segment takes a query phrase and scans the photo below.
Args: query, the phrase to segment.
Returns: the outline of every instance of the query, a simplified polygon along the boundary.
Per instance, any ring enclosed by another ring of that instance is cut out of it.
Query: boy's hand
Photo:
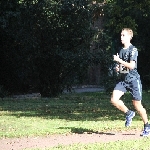
[[[120,60],[118,53],[116,54],[118,55],[113,55],[114,57],[114,61],[115,61],[119,62]]]
[[[117,73],[118,71],[119,73],[119,65],[116,65],[116,69],[115,67]]]

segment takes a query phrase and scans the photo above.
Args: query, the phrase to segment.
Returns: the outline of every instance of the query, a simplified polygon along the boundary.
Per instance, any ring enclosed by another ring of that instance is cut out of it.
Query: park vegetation
[[[110,90],[116,78],[115,74],[109,74],[113,67],[112,55],[118,52],[120,46],[120,30],[124,27],[129,27],[134,30],[135,36],[132,43],[137,46],[139,50],[138,65],[139,70],[143,83],[145,89],[148,89],[150,85],[150,76],[149,67],[150,63],[149,38],[149,33],[150,27],[149,23],[150,15],[150,1],[142,0],[128,0],[124,1],[118,0],[95,1],[89,0],[1,0],[0,3],[0,70],[0,94],[2,98],[5,94],[3,93],[25,93],[31,91],[40,92],[43,97],[52,97],[61,94],[66,87],[76,84],[81,84],[86,81],[87,71],[90,66],[101,64],[102,68],[102,74],[101,78],[102,84]],[[103,17],[103,23],[102,28],[97,30],[93,28],[93,24],[96,19],[99,19],[99,17]],[[94,54],[91,50],[91,47],[94,43]]]

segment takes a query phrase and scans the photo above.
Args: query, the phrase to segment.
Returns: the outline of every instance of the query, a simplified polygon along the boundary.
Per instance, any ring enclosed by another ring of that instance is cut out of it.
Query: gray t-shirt
[[[129,81],[137,79],[139,76],[139,75],[137,71],[137,59],[138,53],[137,48],[136,48],[132,45],[130,45],[130,47],[126,49],[121,49],[119,55],[120,58],[124,61],[129,63],[131,61],[135,61],[135,65],[134,69],[131,69],[131,70],[123,65],[122,64],[118,64],[120,65],[120,69],[119,71],[122,77],[122,79],[127,80],[125,81]]]
[[[137,48],[136,48],[132,45],[130,45],[130,47],[126,49],[121,49],[119,55],[120,58],[124,61],[129,63],[131,61],[135,61],[135,68],[133,69],[137,68],[137,59],[138,53]],[[126,67],[124,65],[120,64],[120,73],[128,73],[132,70],[130,70]]]

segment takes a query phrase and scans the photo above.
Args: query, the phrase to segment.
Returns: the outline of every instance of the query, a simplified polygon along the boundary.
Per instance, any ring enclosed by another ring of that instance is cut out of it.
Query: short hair
[[[128,32],[130,35],[132,40],[133,36],[133,32],[132,29],[128,28],[123,28],[122,31],[124,30]]]

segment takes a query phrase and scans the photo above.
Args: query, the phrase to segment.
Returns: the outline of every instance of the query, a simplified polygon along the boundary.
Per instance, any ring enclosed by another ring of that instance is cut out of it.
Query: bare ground
[[[140,137],[140,135],[141,131],[132,130],[132,131],[113,132],[102,132],[92,133],[76,134],[72,134],[54,135],[42,137],[27,137],[19,138],[5,139],[1,139],[0,142],[0,149],[3,150],[20,150],[30,148],[41,148],[41,149],[53,147],[61,145],[67,145],[80,143],[84,144],[93,143],[97,143],[115,141],[120,141],[133,139],[133,140],[142,138],[144,137]]]

